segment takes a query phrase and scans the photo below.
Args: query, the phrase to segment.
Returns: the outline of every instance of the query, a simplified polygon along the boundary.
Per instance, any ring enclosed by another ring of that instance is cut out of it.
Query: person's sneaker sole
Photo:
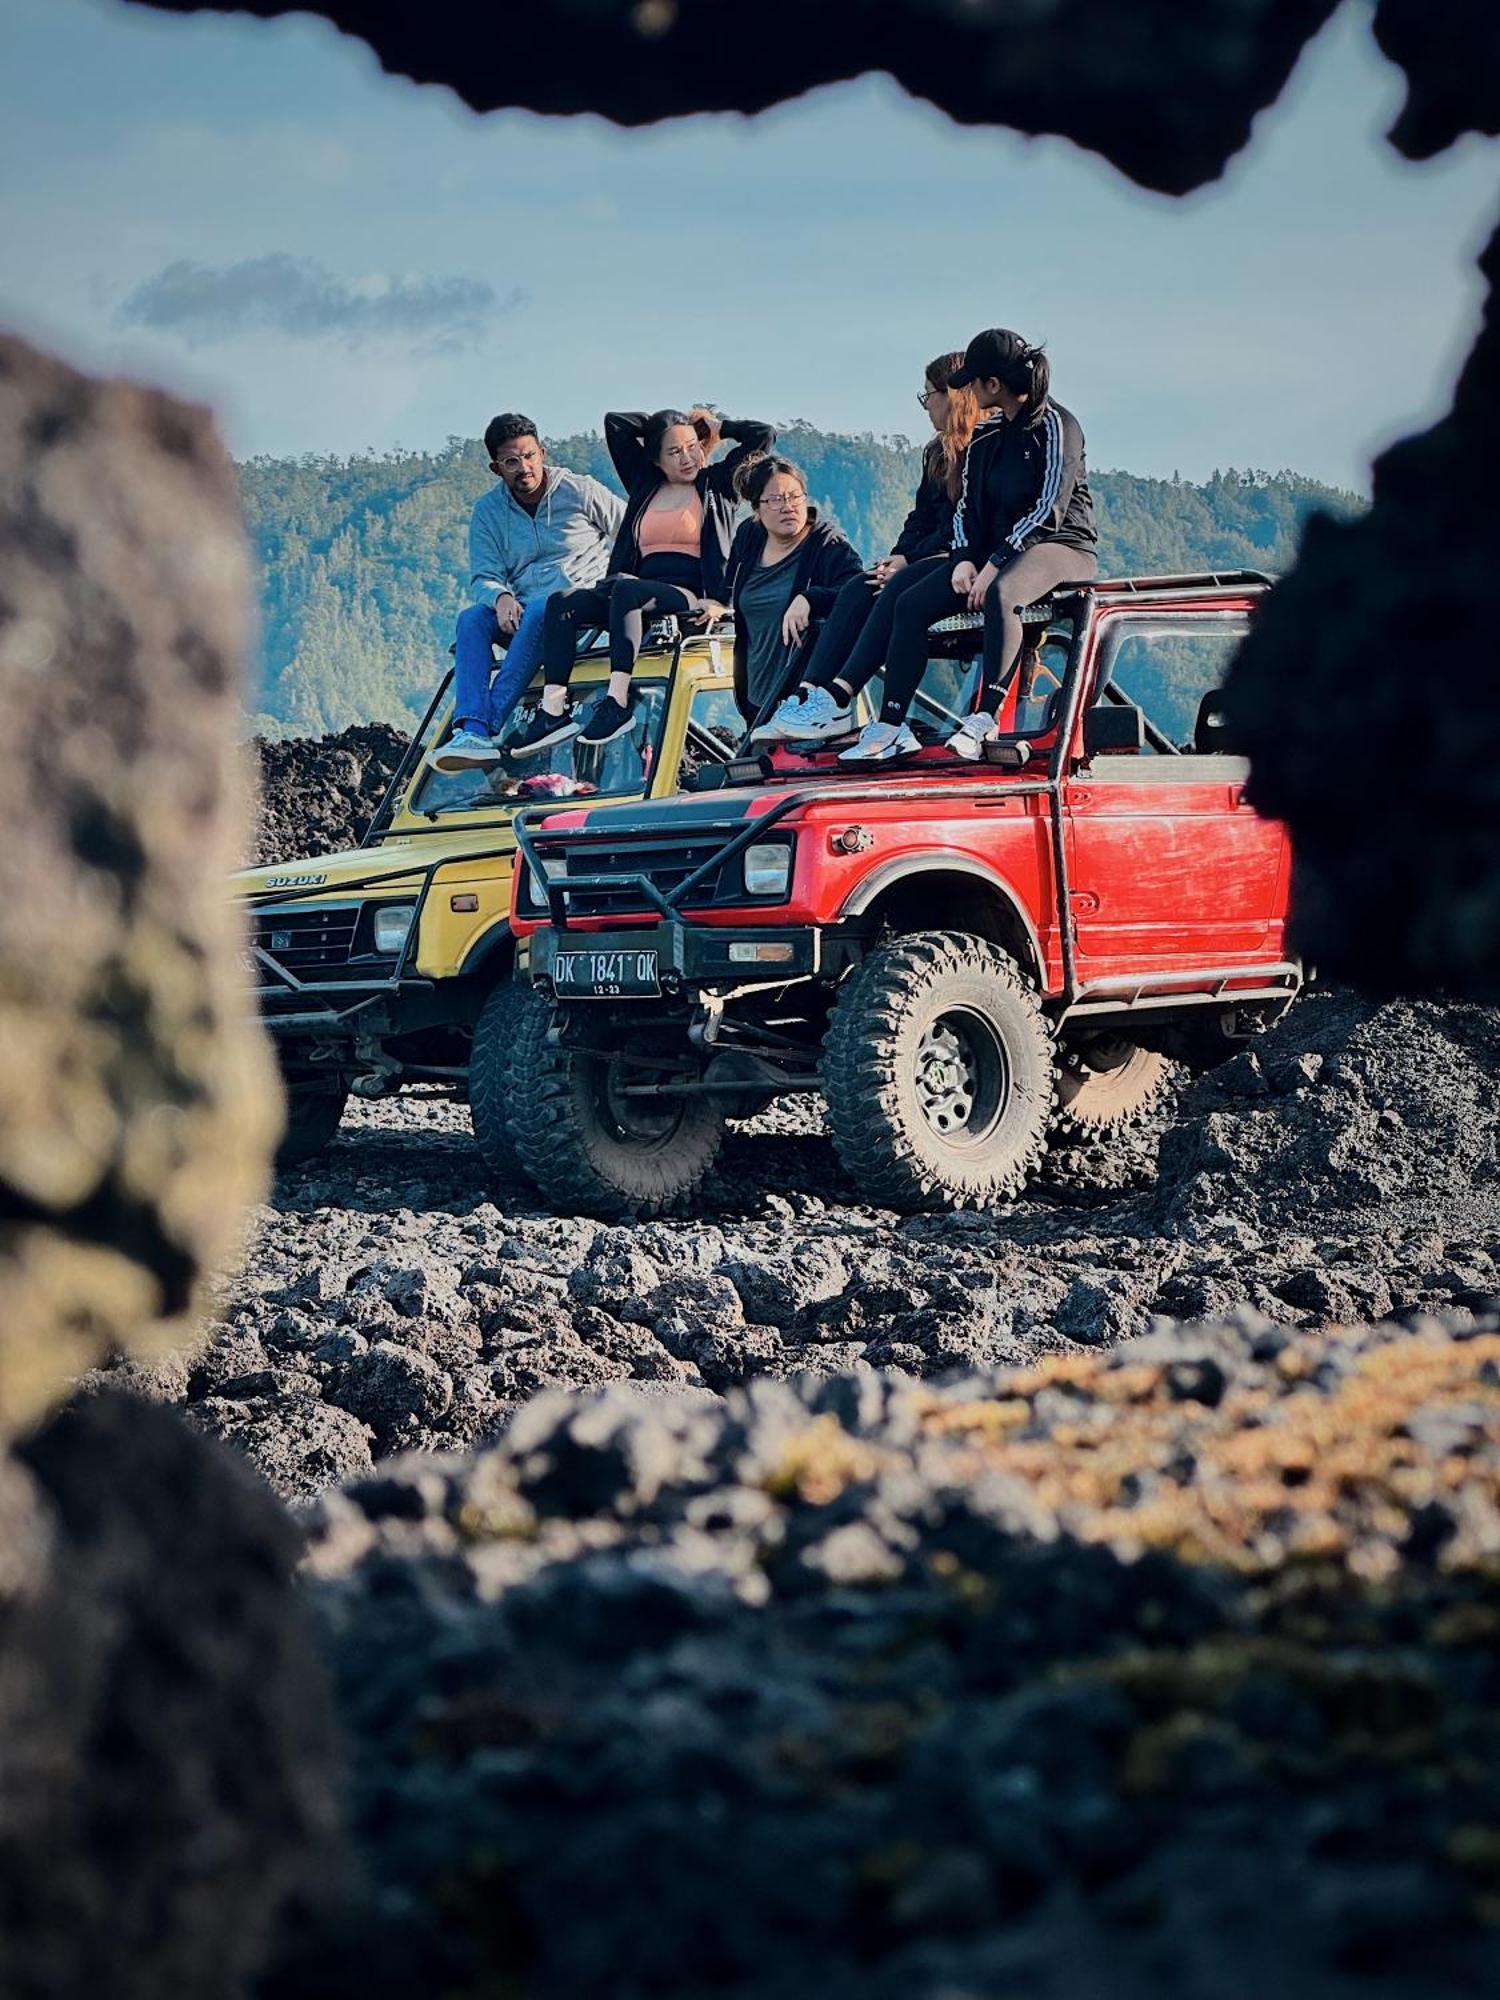
[[[428,759],[430,767],[438,772],[446,775],[459,774],[469,770],[494,768],[504,761],[502,754],[495,748],[487,754],[476,752],[454,752],[446,748],[440,750]]]
[[[850,716],[839,720],[788,732],[786,740],[792,743],[821,743],[856,733],[856,726]]]
[[[536,755],[580,733],[583,724],[573,718],[559,718],[557,727],[543,736],[538,737],[523,745],[513,742],[507,745],[508,754],[514,761]]]
[[[629,734],[634,726],[634,715],[629,715],[620,723],[604,734],[596,734],[587,726],[582,726],[579,732],[581,742],[591,747],[602,747],[621,737]]]
[[[752,729],[748,740],[752,743],[775,742],[790,740],[789,731],[791,725],[769,721]]]
[[[914,746],[895,745],[875,753],[854,757],[845,752],[840,755],[839,762],[851,768],[856,768],[867,765],[875,766],[893,763],[910,759],[918,755],[921,748],[919,744]]]

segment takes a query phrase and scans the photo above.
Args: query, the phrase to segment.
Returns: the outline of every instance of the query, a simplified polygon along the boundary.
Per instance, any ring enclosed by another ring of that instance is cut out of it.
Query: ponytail
[[[1028,424],[1038,421],[1048,402],[1050,387],[1050,363],[1042,345],[1026,348],[1002,374],[1000,379],[1012,394],[1029,398],[1024,421]]]

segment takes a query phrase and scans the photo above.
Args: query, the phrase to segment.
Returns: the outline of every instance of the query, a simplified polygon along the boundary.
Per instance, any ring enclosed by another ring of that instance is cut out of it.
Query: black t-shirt
[[[801,550],[800,546],[775,564],[759,566],[750,573],[742,587],[739,605],[747,636],[746,672],[749,701],[757,710],[778,687],[785,674],[790,650],[782,640],[782,621],[795,592],[796,574]]]

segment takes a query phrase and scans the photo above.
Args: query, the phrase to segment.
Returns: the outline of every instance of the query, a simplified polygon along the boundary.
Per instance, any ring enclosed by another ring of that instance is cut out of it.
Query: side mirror
[[[1202,697],[1197,713],[1193,737],[1193,750],[1205,754],[1232,754],[1234,749],[1230,730],[1224,715],[1224,699],[1222,690],[1212,690]]]
[[[1084,716],[1083,748],[1086,759],[1102,753],[1138,753],[1143,749],[1145,740],[1143,713],[1134,704],[1102,702],[1089,707]]]

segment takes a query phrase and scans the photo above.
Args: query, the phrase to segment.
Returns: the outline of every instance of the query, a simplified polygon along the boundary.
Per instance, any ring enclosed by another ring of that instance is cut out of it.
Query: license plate
[[[553,969],[554,985],[559,996],[608,998],[650,996],[660,994],[659,955],[655,948],[636,950],[567,951],[556,954]]]

